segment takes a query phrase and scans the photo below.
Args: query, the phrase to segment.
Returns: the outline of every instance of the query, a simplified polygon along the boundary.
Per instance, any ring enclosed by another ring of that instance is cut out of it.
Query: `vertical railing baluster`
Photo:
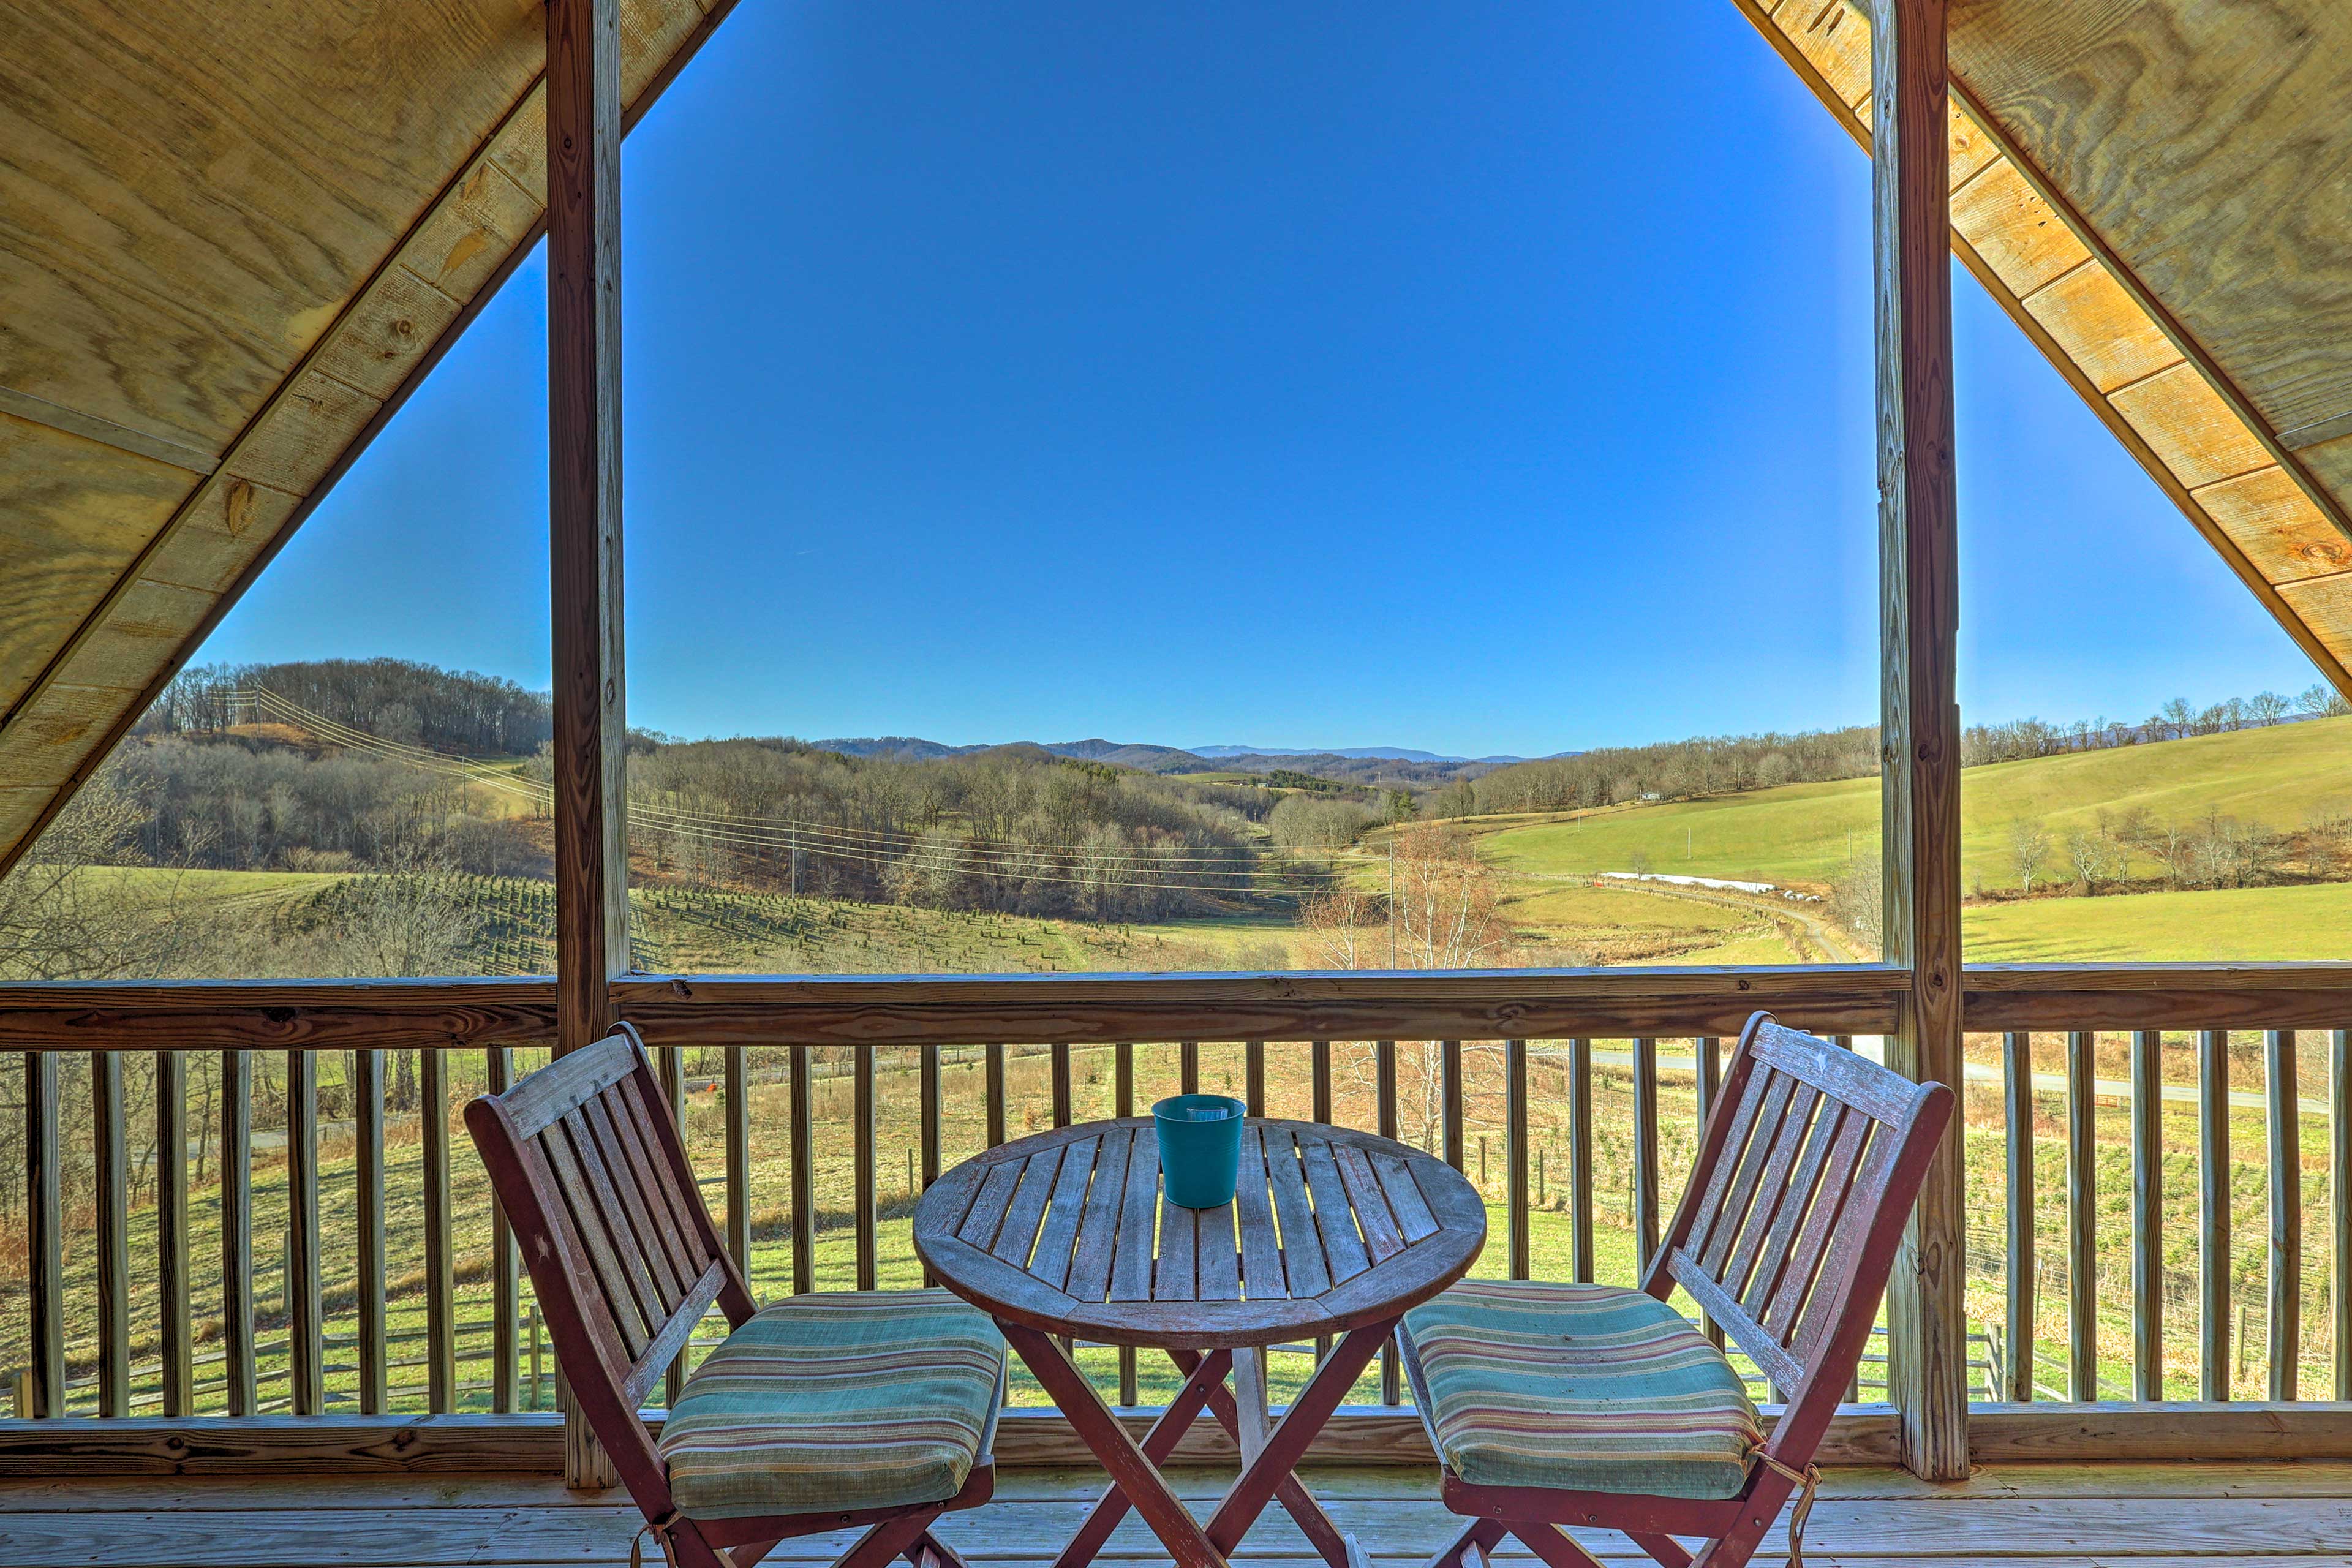
[[[2162,1326],[2163,1247],[2161,1109],[2161,1033],[2144,1029],[2130,1036],[2131,1152],[2133,1234],[2131,1253],[2133,1370],[2134,1398],[2145,1402],[2161,1401],[2164,1388]]]
[[[1393,1140],[1398,1137],[1399,1120],[1396,1041],[1383,1040],[1375,1044],[1375,1070],[1376,1131],[1380,1136]]]
[[[325,1414],[323,1326],[320,1283],[316,1055],[299,1049],[287,1052],[284,1115],[288,1201],[287,1295],[289,1306],[286,1326],[291,1414],[310,1417]]]
[[[793,1275],[794,1294],[814,1290],[814,1205],[813,1080],[809,1047],[795,1045],[789,1047],[791,1176]]]
[[[220,1230],[223,1279],[223,1344],[227,1412],[235,1417],[257,1414],[253,1323],[251,1206],[251,1062],[247,1051],[223,1051],[221,1068]]]
[[[1634,1093],[1634,1205],[1639,1249],[1636,1272],[1646,1269],[1661,1241],[1660,1189],[1658,1142],[1660,1114],[1655,1039],[1643,1037],[1633,1040]]]
[[[1005,1047],[1000,1043],[990,1043],[984,1048],[984,1100],[987,1145],[992,1149],[1007,1142]]]
[[[862,1043],[853,1048],[853,1154],[855,1252],[856,1289],[872,1290],[877,1287],[878,1245],[876,1204],[876,1120],[875,1046]]]
[[[1850,1375],[1845,1398],[1847,1403],[1858,1403],[1861,1399],[1860,1368],[1858,1363],[1853,1373]],[[1840,1049],[1851,1052],[1854,1049],[1854,1040],[1852,1035],[1839,1034],[1831,1037],[1832,1043]],[[1892,1376],[1892,1364],[1890,1360],[1887,1366],[1887,1380],[1884,1386],[1891,1397],[1893,1386]],[[1891,1338],[1888,1342],[1891,1351]]]
[[[1333,1117],[1331,1041],[1318,1039],[1310,1044],[1311,1120],[1319,1123],[1330,1123]]]
[[[2199,1034],[2200,1225],[2200,1398],[2211,1403],[2230,1400],[2233,1394],[2231,1218],[2232,1197],[2229,1033],[2208,1030]]]
[[[1702,1138],[1709,1120],[1718,1102],[1721,1085],[1721,1038],[1717,1037],[1703,1037],[1695,1041],[1696,1086],[1696,1090],[1697,1123]],[[1703,1330],[1708,1339],[1720,1349],[1726,1343],[1723,1327],[1702,1310],[1701,1317]]]
[[[1133,1044],[1122,1042],[1114,1046],[1114,1117],[1123,1119],[1134,1116]],[[1118,1404],[1124,1407],[1134,1407],[1139,1401],[1138,1356],[1134,1346],[1121,1345],[1117,1352]]]
[[[1244,1042],[1244,1102],[1247,1115],[1261,1117],[1265,1115],[1265,1042],[1256,1040]]]
[[[1198,1041],[1188,1040],[1180,1043],[1180,1089],[1183,1094],[1199,1093],[1199,1077],[1200,1057]]]
[[[1398,1137],[1399,1122],[1396,1041],[1381,1040],[1374,1046],[1376,1131],[1380,1136],[1392,1140]],[[1392,1335],[1381,1352],[1381,1397],[1384,1405],[1401,1404],[1402,1390],[1401,1365]],[[1318,1356],[1327,1353],[1330,1342],[1328,1337],[1318,1340]]]
[[[30,1414],[38,1418],[66,1415],[63,1279],[63,1169],[59,1119],[59,1078],[58,1058],[50,1052],[31,1052],[25,1055],[26,1170],[27,1205],[27,1303],[31,1361]]]
[[[2295,1031],[2269,1031],[2264,1035],[2270,1167],[2269,1320],[2268,1329],[2269,1398],[2276,1403],[2299,1399],[2302,1230],[2300,1119]]]
[[[1530,1274],[1529,1173],[1527,1042],[1519,1039],[1506,1040],[1506,1164],[1508,1237],[1508,1271],[1512,1279],[1526,1279]]]
[[[724,1152],[727,1247],[748,1281],[751,1268],[749,1080],[745,1047],[730,1046],[723,1048]]]
[[[1071,1125],[1074,1117],[1071,1048],[1067,1043],[1055,1043],[1049,1048],[1049,1063],[1053,1126],[1062,1128]]]
[[[941,1095],[940,1047],[935,1044],[920,1047],[918,1064],[919,1079],[918,1133],[921,1187],[925,1191],[939,1179],[941,1156]],[[937,1283],[928,1264],[923,1268],[923,1283],[927,1288]]]
[[[422,1139],[428,1409],[436,1415],[454,1412],[457,1403],[455,1351],[453,1233],[450,1219],[450,1161],[447,1125],[446,1057],[440,1049],[422,1048],[417,1062]]]
[[[1571,1150],[1570,1198],[1573,1241],[1573,1279],[1580,1283],[1592,1283],[1596,1271],[1592,1078],[1591,1041],[1582,1037],[1569,1041],[1569,1076]]]
[[[494,1192],[490,1194],[493,1300],[490,1366],[492,1414],[512,1414],[517,1408],[520,1340],[518,1254],[511,1226]],[[503,1094],[513,1083],[511,1047],[491,1045],[485,1051],[486,1087],[490,1095]]]
[[[2352,1029],[2330,1031],[2329,1080],[2330,1173],[2329,1180],[2333,1397],[2338,1401],[2352,1401]]]
[[[117,1051],[96,1052],[93,1061],[93,1128],[98,1222],[98,1310],[100,1339],[100,1411],[108,1417],[130,1415],[129,1139],[126,1134],[121,1058]]]
[[[2034,1106],[2030,1033],[2011,1032],[2003,1036],[2002,1053],[2004,1114],[2007,1132],[2006,1190],[2008,1247],[2004,1347],[2000,1397],[2015,1403],[2032,1400],[2037,1304]]]
[[[1464,1171],[1466,1152],[1465,1119],[1465,1094],[1462,1042],[1455,1040],[1442,1041],[1441,1073],[1441,1107],[1444,1129],[1444,1159],[1457,1171]]]
[[[156,1052],[155,1097],[157,1162],[156,1173],[161,1410],[166,1418],[194,1415],[190,1255],[187,1204],[187,1129],[185,1118],[185,1057],[176,1050]]]
[[[369,1415],[386,1414],[388,1389],[385,1290],[386,1262],[383,1053],[376,1048],[354,1052],[355,1191],[357,1234],[358,1394],[360,1413]]]
[[[2068,1257],[2069,1399],[2077,1403],[2097,1399],[2095,1228],[2096,1200],[2094,1081],[2095,1035],[2074,1030],[2066,1036],[2068,1142]]]

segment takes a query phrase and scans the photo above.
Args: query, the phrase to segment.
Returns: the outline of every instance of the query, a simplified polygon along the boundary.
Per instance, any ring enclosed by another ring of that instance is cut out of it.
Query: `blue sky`
[[[628,696],[632,721],[677,733],[919,734],[950,742],[1081,738],[1534,753],[1692,733],[1864,722],[1877,710],[1867,163],[1727,0],[1600,6],[933,5],[750,0],[628,142],[624,166]],[[1968,718],[2142,716],[2176,691],[2199,701],[2311,682],[2310,667],[2014,328],[1961,273],[1956,282],[1964,563],[1962,703]],[[546,682],[544,268],[531,260],[212,638],[207,659],[396,655]]]

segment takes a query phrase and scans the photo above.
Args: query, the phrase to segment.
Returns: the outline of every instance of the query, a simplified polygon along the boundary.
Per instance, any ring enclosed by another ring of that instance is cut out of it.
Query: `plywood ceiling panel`
[[[2326,0],[1964,0],[1951,8],[1953,70],[2008,136],[2279,431],[2352,412],[2352,5]]]
[[[539,233],[546,178],[542,6],[529,0],[319,0],[291,7],[257,0],[170,0],[132,7],[95,0],[0,0],[0,869],[92,768],[361,448]],[[714,29],[732,0],[621,0],[624,97],[635,116]]]

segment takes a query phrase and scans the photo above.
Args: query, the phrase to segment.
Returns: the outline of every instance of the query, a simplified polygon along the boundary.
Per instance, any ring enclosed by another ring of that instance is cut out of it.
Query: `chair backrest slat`
[[[1916,1084],[1832,1044],[1788,1029],[1760,1013],[1749,1020],[1703,1138],[1699,1163],[1664,1244],[1649,1264],[1643,1288],[1664,1300],[1678,1284],[1790,1403],[1770,1442],[1771,1449],[1803,1462],[1818,1442],[1867,1338],[1907,1214],[1952,1111],[1952,1093],[1942,1084]]]
[[[635,1500],[653,1518],[670,1510],[666,1473],[637,1410],[714,1305],[739,1326],[752,1314],[754,1305],[737,1261],[725,1251],[694,1181],[678,1127],[641,1041],[627,1025],[530,1076],[504,1094],[471,1101],[466,1119],[519,1241],[575,1398]]]
[[[1814,1185],[1815,1197],[1806,1213],[1803,1229],[1790,1248],[1788,1263],[1759,1317],[1766,1329],[1783,1341],[1814,1284],[1853,1185],[1854,1173],[1874,1124],[1866,1114],[1841,1107],[1834,1142]]]
[[[658,1217],[649,1205],[645,1177],[609,1111],[603,1094],[587,1100],[572,1114],[582,1118],[594,1143],[604,1173],[619,1201],[621,1210],[615,1228],[616,1243],[640,1263],[651,1284],[650,1321],[660,1321],[682,1299],[694,1275],[688,1270],[682,1279],[661,1236],[673,1224],[665,1208]],[[653,1205],[662,1202],[655,1194]]]
[[[1726,1149],[1722,1158],[1738,1162],[1737,1172],[1717,1212],[1712,1216],[1707,1241],[1700,1260],[1710,1274],[1718,1275],[1727,1266],[1735,1245],[1756,1196],[1763,1167],[1779,1132],[1796,1080],[1768,1073],[1757,1073],[1755,1089],[1762,1100],[1759,1113],[1748,1130],[1745,1149]]]

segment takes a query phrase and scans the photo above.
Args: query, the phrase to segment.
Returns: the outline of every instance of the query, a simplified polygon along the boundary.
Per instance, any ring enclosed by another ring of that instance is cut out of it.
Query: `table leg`
[[[1255,1460],[1248,1465],[1215,1510],[1207,1528],[1208,1542],[1219,1552],[1231,1552],[1299,1462],[1310,1442],[1343,1400],[1395,1324],[1392,1318],[1353,1330],[1324,1359],[1304,1390],[1272,1430]]]
[[[1285,1472],[1274,1494],[1330,1568],[1349,1568],[1346,1538],[1295,1475]],[[1244,1449],[1244,1467],[1255,1459],[1243,1437],[1242,1414],[1234,1396],[1220,1384],[1208,1392],[1208,1410]],[[1180,1370],[1190,1374],[1202,1360],[1198,1352],[1171,1349],[1168,1353]]]
[[[1000,1319],[999,1326],[1007,1342],[1022,1359],[1150,1527],[1169,1550],[1177,1568],[1228,1568],[1224,1556],[1165,1482],[1158,1469],[1097,1394],[1087,1378],[1050,1336]]]
[[[1223,1382],[1231,1361],[1230,1352],[1216,1350],[1206,1356],[1186,1352],[1192,1364],[1179,1364],[1188,1378],[1143,1438],[1140,1447],[1143,1456],[1156,1467],[1168,1459],[1205,1404],[1223,1393]],[[1124,1490],[1115,1483],[1104,1492],[1075,1537],[1055,1560],[1054,1568],[1083,1568],[1095,1558],[1131,1506]]]

